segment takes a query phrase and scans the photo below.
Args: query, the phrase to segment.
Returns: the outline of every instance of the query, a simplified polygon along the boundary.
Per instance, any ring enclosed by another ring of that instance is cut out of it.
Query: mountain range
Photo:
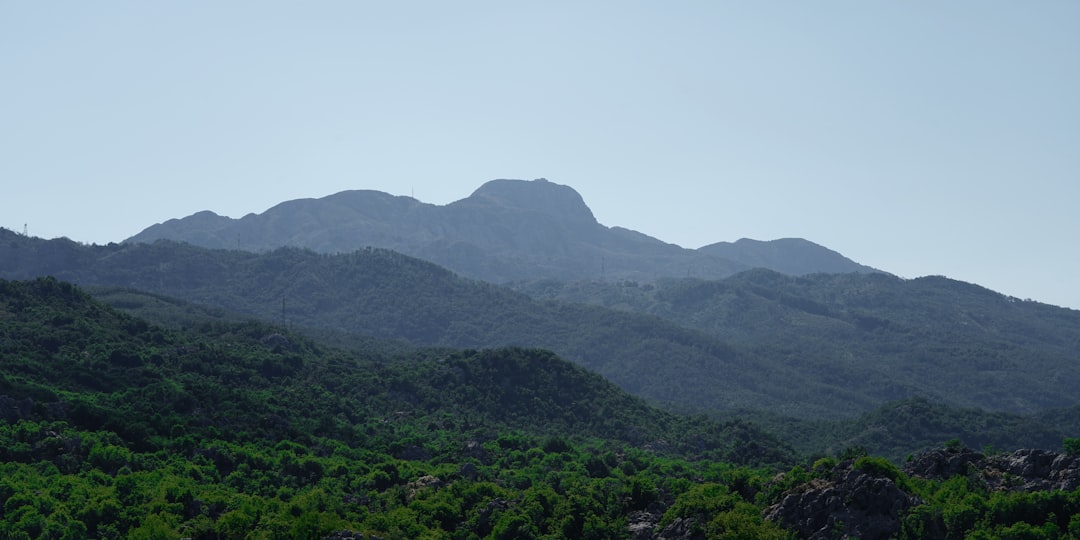
[[[208,211],[154,225],[125,240],[130,243],[148,243],[164,238],[209,248],[265,251],[287,246],[308,248],[321,253],[346,253],[367,247],[385,248],[439,264],[463,276],[496,283],[547,278],[566,280],[601,279],[652,280],[661,277],[693,277],[715,279],[753,268],[767,268],[788,274],[871,272],[875,270],[807,240],[791,238],[768,241],[744,239],[732,243],[721,242],[694,249],[686,249],[628,229],[601,225],[575,189],[544,180],[493,180],[482,185],[470,197],[442,206],[423,203],[413,198],[365,190],[346,191],[318,199],[303,199],[284,202],[262,213],[234,219]]]
[[[521,346],[545,348],[601,374],[627,391],[679,409],[807,420],[850,419],[896,400],[923,398],[948,406],[1026,415],[1074,406],[1080,370],[1074,359],[1080,344],[1080,312],[1010,298],[981,287],[939,277],[904,280],[859,264],[806,240],[742,241],[687,250],[630,230],[601,226],[574,189],[543,180],[497,180],[484,184],[471,197],[442,207],[371,191],[349,191],[328,197],[285,202],[263,213],[234,220],[205,212],[151,227],[124,243],[90,247],[63,239],[47,241],[0,231],[0,278],[27,279],[49,274],[93,289],[136,308],[172,297],[292,327],[346,344],[375,338],[429,346],[464,348]],[[476,269],[500,267],[509,289],[374,244],[427,253],[445,251]],[[704,259],[717,272],[754,267],[720,279],[706,279],[661,273]],[[582,280],[572,265],[597,256],[612,274]],[[254,250],[235,250],[236,242]]]
[[[1063,439],[1064,454],[1045,450],[974,453],[954,438],[941,448],[909,457],[903,469],[856,446],[798,465],[788,446],[744,421],[723,422],[674,414],[651,407],[597,376],[542,350],[513,348],[464,351],[437,349],[332,348],[267,323],[219,323],[217,313],[192,329],[167,328],[106,306],[69,283],[50,278],[0,282],[0,488],[0,538],[127,538],[208,540],[251,537],[323,540],[369,538],[635,538],[645,540],[689,540],[703,538],[1073,538],[1078,530],[1080,439]],[[904,438],[939,427],[947,434],[966,433],[986,420],[1004,426],[979,429],[1045,444],[1054,429],[1028,429],[1021,418],[970,411],[960,415],[919,400],[909,400],[862,419],[875,425],[862,431],[889,438],[882,428],[901,418]],[[129,291],[125,303],[137,302],[138,293]]]
[[[369,249],[334,256],[290,247],[259,253],[207,249],[173,242],[84,246],[71,241],[31,239],[6,231],[0,237],[0,277],[17,280],[48,274],[86,286],[126,287],[215,306],[286,325],[408,341],[419,345],[474,348],[514,345],[549,349],[608,378],[631,393],[678,407],[707,411],[759,410],[806,419],[849,418],[893,400],[919,396],[957,406],[1025,414],[1075,405],[1080,373],[1075,354],[1080,340],[1080,312],[1029,302],[1020,302],[980,287],[943,278],[901,279],[883,273],[789,276],[761,268],[717,281],[685,279],[645,284],[630,282],[594,284],[596,300],[583,293],[578,302],[543,298],[541,292],[522,293],[488,283],[463,278],[436,265],[387,250]],[[536,282],[549,285],[546,294],[561,295],[559,282]]]
[[[1017,299],[939,275],[909,280],[861,266],[807,240],[742,241],[687,251],[636,232],[599,225],[574,190],[546,182],[494,181],[464,200],[441,208],[373,192],[348,192],[317,200],[294,201],[236,221],[205,212],[147,230],[183,229],[218,249],[165,238],[102,246],[33,238],[0,229],[0,515],[0,538],[645,538],[1071,538],[1080,536],[1079,442],[1080,312]],[[467,263],[453,270],[372,242],[373,238],[460,257]],[[234,228],[244,226],[264,244],[246,245]],[[600,274],[589,274],[587,259],[600,257]],[[400,225],[410,212],[422,226]]]

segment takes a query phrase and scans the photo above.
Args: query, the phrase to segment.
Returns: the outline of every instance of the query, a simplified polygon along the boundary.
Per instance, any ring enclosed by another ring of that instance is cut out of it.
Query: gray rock
[[[909,509],[923,501],[902,491],[891,478],[853,469],[850,460],[836,466],[830,480],[817,479],[796,488],[785,495],[780,502],[766,510],[765,518],[795,532],[799,538],[815,540],[858,538],[863,540],[886,539],[895,536],[900,530],[902,517]]]
[[[1023,449],[1007,454],[985,456],[970,450],[934,450],[919,455],[904,467],[908,475],[940,480],[959,475],[968,475],[992,491],[1022,491],[1027,492],[1057,490],[1071,491],[1080,487],[1080,456],[1071,456],[1045,450]]]

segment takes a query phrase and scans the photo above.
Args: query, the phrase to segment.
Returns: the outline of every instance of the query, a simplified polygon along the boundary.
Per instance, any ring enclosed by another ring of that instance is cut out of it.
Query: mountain
[[[409,341],[420,345],[474,348],[512,345],[545,348],[605,376],[632,394],[689,409],[717,411],[751,408],[804,419],[849,418],[895,400],[923,397],[952,406],[1024,414],[1075,405],[1080,369],[1074,358],[1080,338],[1080,313],[1031,302],[1020,302],[979,287],[941,278],[905,280],[882,274],[788,276],[766,270],[753,270],[719,281],[681,280],[642,285],[632,282],[594,284],[583,293],[600,295],[609,307],[538,299],[491,284],[463,279],[436,265],[389,251],[371,249],[343,255],[326,255],[298,249],[281,249],[266,253],[212,250],[173,243],[84,246],[65,240],[47,241],[0,233],[0,276],[10,279],[52,275],[81,284],[128,287],[220,307],[287,325]],[[559,281],[549,283],[552,297],[564,297]]]
[[[653,408],[599,377],[544,351],[508,348],[482,351],[414,350],[399,356],[381,350],[332,350],[281,329],[260,323],[210,324],[186,331],[160,327],[100,304],[69,283],[44,278],[27,281],[0,281],[0,490],[0,538],[97,538],[210,539],[251,537],[308,539],[339,538],[626,537],[628,514],[647,509],[661,515],[705,475],[747,487],[772,475],[745,466],[790,463],[793,457],[783,444],[745,423],[681,417]]]
[[[971,447],[1010,450],[1025,448],[1057,449],[1064,438],[1080,433],[1080,403],[1066,409],[1046,409],[1034,414],[1024,415],[952,406],[917,397],[887,403],[855,418],[828,420],[795,419],[760,410],[740,410],[714,415],[719,418],[747,420],[778,436],[804,455],[831,454],[853,447],[865,448],[869,453],[886,457],[898,463],[910,454],[939,446],[954,438]],[[148,320],[172,326],[197,327],[207,322],[246,321],[243,316],[217,308],[210,308],[151,293],[116,287],[87,289],[98,300]],[[409,354],[410,346],[403,342],[382,340],[318,328],[303,328],[302,333],[316,337],[320,343],[331,343],[354,349],[392,351],[399,356]]]
[[[259,323],[208,323],[187,331],[161,327],[100,304],[69,283],[43,278],[18,282],[0,280],[0,530],[2,538],[134,538],[206,540],[249,537],[311,539],[401,538],[764,538],[1073,538],[1078,530],[1080,439],[1064,439],[1065,453],[1027,449],[1005,454],[978,454],[956,443],[912,457],[903,468],[855,448],[783,471],[794,459],[784,445],[745,423],[681,417],[652,408],[595,375],[543,351],[512,348],[486,351],[413,350],[401,355],[378,350],[333,350],[276,327]]]
[[[605,376],[628,391],[661,402],[680,402],[717,410],[735,407],[776,408],[790,400],[785,389],[796,387],[795,375],[769,375],[757,358],[744,355],[716,339],[649,316],[625,313],[599,307],[536,301],[520,293],[483,282],[466,280],[434,264],[389,251],[370,249],[344,255],[325,255],[287,247],[266,253],[212,250],[164,241],[153,244],[115,244],[107,246],[84,246],[65,240],[34,240],[10,234],[0,237],[0,277],[19,280],[48,274],[86,286],[122,286],[216,306],[287,325],[404,340],[420,345],[474,348],[512,345],[546,348]],[[832,416],[830,404],[806,403],[802,410]]]
[[[6,411],[11,418],[68,419],[88,429],[104,426],[130,438],[129,444],[144,445],[182,424],[187,431],[205,431],[210,425],[184,415],[194,411],[215,417],[216,431],[226,424],[250,430],[250,437],[297,437],[296,425],[314,421],[310,416],[342,415],[355,424],[409,410],[411,414],[436,417],[445,414],[497,431],[504,428],[557,437],[577,433],[639,445],[661,438],[669,441],[668,449],[704,454],[731,447],[717,438],[708,445],[691,442],[676,426],[690,430],[695,421],[718,436],[727,430],[776,448],[773,458],[787,461],[784,444],[750,428],[676,416],[650,406],[589,371],[542,350],[513,348],[459,351],[443,349],[330,349],[274,326],[253,322],[208,324],[182,331],[159,327],[101,304],[74,285],[48,277],[29,281],[0,281],[0,393],[8,403],[41,402],[24,411]],[[280,404],[229,411],[224,401],[259,399],[257,393],[282,394],[287,384],[306,386],[308,409]],[[172,419],[138,401],[154,395],[170,405],[183,404]],[[257,415],[280,414],[288,421],[261,432]],[[323,433],[347,437],[351,430],[340,425]],[[56,400],[68,400],[66,406],[40,406]],[[230,381],[239,386],[231,389],[223,387]],[[733,454],[724,459],[742,460]]]
[[[829,378],[837,388],[863,388],[882,402],[920,396],[958,406],[1026,414],[1077,403],[1073,385],[1080,383],[1080,367],[1075,360],[1080,344],[1080,312],[1009,297],[975,285],[937,276],[907,280],[883,274],[819,274],[793,277],[759,268],[717,281],[686,279],[660,281],[653,284],[594,282],[568,284],[551,280],[521,284],[517,289],[539,299],[591,304],[659,317],[684,327],[699,330],[757,357],[769,358],[783,370],[801,372],[811,380]]]
[[[741,240],[733,244],[718,243],[692,251],[631,230],[599,224],[579,194],[570,187],[539,179],[531,181],[497,179],[486,183],[467,198],[440,207],[411,198],[364,190],[346,191],[319,199],[303,199],[284,202],[260,214],[251,214],[235,220],[206,211],[154,225],[125,241],[146,244],[164,238],[210,248],[266,251],[285,246],[304,247],[323,253],[346,253],[367,247],[385,248],[434,262],[467,277],[498,283],[547,278],[573,280],[602,278],[648,280],[666,276],[724,277],[749,268],[762,267],[797,275],[822,272],[874,272],[834,252],[802,239],[786,239],[767,242]]]

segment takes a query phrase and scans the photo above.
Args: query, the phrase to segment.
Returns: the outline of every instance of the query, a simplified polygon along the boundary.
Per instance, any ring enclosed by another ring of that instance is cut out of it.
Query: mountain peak
[[[467,202],[487,204],[492,203],[517,210],[531,210],[552,216],[568,222],[577,222],[596,223],[596,219],[580,194],[571,187],[551,182],[544,178],[540,178],[531,181],[523,180],[503,179],[491,180],[482,185],[468,198],[458,202]]]

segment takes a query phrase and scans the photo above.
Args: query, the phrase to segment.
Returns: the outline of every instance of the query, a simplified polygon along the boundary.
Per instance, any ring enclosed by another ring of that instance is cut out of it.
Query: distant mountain
[[[716,410],[735,407],[778,408],[787,400],[784,388],[796,386],[794,374],[786,385],[773,386],[777,379],[756,368],[759,359],[742,356],[723,342],[650,316],[624,313],[599,307],[535,301],[522,294],[487,283],[463,279],[434,264],[386,250],[368,249],[345,255],[323,255],[290,247],[265,253],[213,250],[166,241],[147,244],[83,246],[67,240],[36,240],[0,230],[0,278],[21,279],[50,275],[85,286],[124,286],[220,307],[283,324],[403,340],[420,345],[465,348],[520,346],[546,348],[599,373],[631,393],[662,402],[679,402]],[[805,404],[802,410],[833,417],[828,404]]]
[[[898,400],[917,395],[961,407],[976,407],[1029,415],[1048,408],[1074,405],[1078,398],[1071,385],[1080,384],[1080,365],[1075,361],[1080,347],[1080,311],[1012,298],[979,286],[938,276],[906,280],[883,274],[825,274],[789,276],[758,268],[721,280],[669,279],[652,284],[596,282],[569,284],[552,280],[523,283],[517,289],[537,299],[590,304],[654,316],[706,333],[746,352],[809,375],[807,381],[825,377],[839,388],[863,388],[881,400]]]
[[[266,251],[285,246],[303,247],[324,253],[348,253],[368,246],[389,249],[437,263],[464,276],[496,283],[545,278],[572,280],[603,278],[648,280],[667,276],[721,278],[756,266],[796,275],[824,272],[875,272],[833,251],[799,238],[762,242],[750,240],[715,244],[695,250],[685,249],[632,230],[601,225],[575,189],[541,179],[531,181],[495,180],[484,184],[469,197],[444,206],[423,203],[412,198],[371,191],[347,191],[319,199],[303,199],[284,202],[264,212],[233,219],[206,211],[149,227],[125,242],[148,243],[164,238],[210,248]]]
[[[948,405],[1024,414],[1075,405],[1080,372],[1075,356],[1080,339],[1080,312],[1014,300],[979,287],[941,278],[905,280],[882,274],[852,274],[793,277],[766,270],[751,270],[721,281],[680,280],[643,285],[632,282],[597,285],[607,307],[537,299],[495,285],[464,279],[432,264],[389,251],[369,249],[345,255],[322,255],[300,249],[281,249],[266,253],[212,250],[171,242],[86,247],[67,240],[44,241],[0,230],[0,277],[20,279],[49,274],[82,284],[130,287],[222,307],[285,324],[403,340],[423,345],[475,348],[511,345],[546,348],[599,373],[633,394],[697,410],[759,409],[806,419],[851,417],[889,402],[919,395]],[[555,298],[561,283],[551,281]]]

